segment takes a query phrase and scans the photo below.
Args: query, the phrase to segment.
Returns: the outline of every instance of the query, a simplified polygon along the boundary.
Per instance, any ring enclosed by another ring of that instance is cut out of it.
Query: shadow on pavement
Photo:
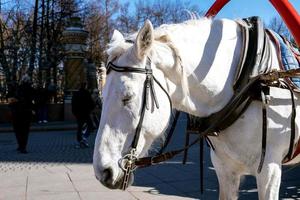
[[[18,163],[25,162],[40,163],[44,162],[49,163],[92,163],[93,148],[94,144],[95,137],[95,133],[91,134],[91,135],[88,139],[90,146],[89,148],[79,149],[75,149],[76,141],[76,130],[68,131],[42,132],[31,132],[29,136],[29,140],[27,146],[28,154],[21,154],[16,151],[17,146],[15,137],[13,133],[0,133],[0,162],[12,162]],[[0,168],[1,171],[1,165]]]
[[[150,199],[155,195],[167,195],[192,198],[193,199],[218,199],[218,184],[215,172],[209,157],[209,149],[205,148],[205,183],[204,187],[205,191],[203,195],[200,194],[199,167],[198,155],[199,151],[199,147],[193,147],[189,153],[188,163],[184,165],[181,164],[182,159],[180,156],[163,164],[137,170],[136,173],[134,186],[129,188],[129,191],[139,191],[142,195],[149,194]],[[16,141],[13,133],[0,133],[0,172],[13,171],[17,168],[33,168],[43,166],[43,163],[50,165],[70,164],[75,163],[92,164],[93,148],[96,133],[92,133],[89,139],[90,147],[85,149],[75,149],[76,133],[75,129],[70,131],[36,132],[31,132],[29,138],[28,149],[29,153],[25,155],[17,153],[16,148]],[[300,199],[300,167],[288,171],[284,168],[280,193],[280,199],[288,198],[293,199]],[[246,177],[242,182],[239,195],[241,200],[249,200],[258,199],[255,179],[252,177]],[[184,134],[181,134],[184,127],[179,126],[174,140],[169,148],[174,149],[182,146]],[[2,166],[1,163],[7,163]]]
[[[136,172],[136,174],[134,186],[141,187],[148,187],[141,192],[146,193],[160,195],[158,194],[188,197],[198,199],[218,199],[218,184],[214,169],[210,162],[211,161],[207,161],[205,165],[204,193],[200,194],[199,167],[198,163],[191,162],[186,166],[180,164],[179,162],[171,164],[166,164],[146,169],[141,169]],[[300,168],[296,168],[286,173],[284,172],[288,169],[284,168],[280,191],[280,199],[300,199]],[[246,176],[243,180],[240,187],[239,196],[239,200],[249,200],[258,199],[258,196],[255,177],[250,176]],[[210,159],[207,156],[206,160]]]

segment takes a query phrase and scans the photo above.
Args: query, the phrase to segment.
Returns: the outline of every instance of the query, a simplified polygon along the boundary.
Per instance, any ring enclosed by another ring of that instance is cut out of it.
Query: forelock
[[[111,61],[119,57],[132,46],[136,38],[136,33],[128,35],[127,35],[124,41],[115,41],[111,42],[108,44],[106,52],[108,56],[108,61]]]
[[[108,56],[108,61],[111,61],[115,59],[124,53],[131,45],[129,43],[123,42],[111,42],[113,43],[109,43],[106,52]]]

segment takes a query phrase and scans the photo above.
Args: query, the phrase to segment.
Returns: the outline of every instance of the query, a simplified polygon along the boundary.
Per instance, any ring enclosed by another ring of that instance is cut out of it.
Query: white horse
[[[146,21],[144,25],[138,33],[130,36],[135,39],[134,44],[128,42],[120,32],[114,31],[108,51],[109,60],[118,66],[129,66],[135,68],[145,68],[147,57],[151,58],[153,74],[170,96],[173,108],[201,117],[205,117],[220,110],[226,105],[233,95],[233,88],[234,74],[239,61],[242,45],[242,36],[240,27],[236,21],[224,19],[214,20],[204,18],[197,20],[190,20],[180,24],[163,25],[154,30],[150,22]],[[267,107],[268,119],[268,132],[266,154],[261,173],[257,172],[261,156],[262,112],[262,103],[258,101],[253,101],[248,108],[234,124],[220,133],[218,137],[210,137],[216,151],[211,151],[211,158],[216,171],[219,183],[219,199],[238,199],[238,192],[241,175],[252,175],[256,177],[259,196],[260,200],[273,200],[279,198],[279,190],[281,181],[282,161],[288,151],[290,139],[291,97],[289,90],[272,87],[270,91],[271,98]],[[139,121],[143,95],[143,84],[146,78],[145,74],[111,71],[107,78],[103,94],[103,106],[101,120],[95,144],[93,164],[96,177],[101,183],[110,188],[120,188],[124,173],[118,164],[119,160],[128,152]],[[158,101],[160,105],[159,109],[153,107],[149,110],[146,109],[136,152],[137,157],[144,157],[155,139],[161,137],[168,124],[170,113],[169,101],[166,95],[158,84],[154,83]],[[278,69],[279,65],[277,56],[273,56],[272,67]],[[299,100],[299,95],[295,94],[296,111],[300,113]],[[298,122],[296,126],[296,142],[299,139]],[[272,43],[271,48],[272,54],[276,55],[275,48]],[[295,121],[299,122],[299,114]]]

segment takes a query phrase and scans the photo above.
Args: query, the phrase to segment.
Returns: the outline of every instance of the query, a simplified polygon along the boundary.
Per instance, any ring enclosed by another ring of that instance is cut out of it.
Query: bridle
[[[183,148],[170,151],[163,153],[163,151],[168,143],[170,139],[170,137],[166,141],[162,148],[157,155],[153,156],[145,157],[141,158],[137,158],[136,151],[141,131],[142,124],[144,120],[145,112],[147,110],[149,110],[149,99],[151,98],[157,109],[159,109],[159,105],[157,100],[156,93],[154,87],[154,82],[160,87],[167,96],[169,100],[170,106],[170,111],[172,111],[172,104],[171,99],[169,94],[155,77],[151,68],[151,58],[147,57],[145,68],[137,68],[125,66],[118,66],[110,62],[107,65],[107,74],[109,74],[112,70],[116,72],[121,72],[134,73],[145,74],[146,78],[144,82],[143,96],[140,119],[136,128],[134,138],[131,145],[130,151],[118,161],[119,167],[125,172],[122,184],[122,189],[125,190],[128,186],[130,174],[138,167],[147,167],[152,165],[157,164],[170,159],[188,149],[200,141],[204,135],[200,134],[198,138]],[[177,113],[172,124],[171,128],[174,131],[179,113]],[[169,133],[167,136],[172,136],[173,133]]]
[[[109,74],[112,70],[116,72],[123,72],[134,73],[145,74],[146,78],[144,82],[143,95],[140,118],[137,126],[135,130],[135,134],[131,146],[130,150],[124,157],[119,160],[119,164],[120,168],[124,171],[125,175],[124,176],[122,188],[124,191],[127,187],[129,182],[129,177],[132,172],[139,166],[138,161],[139,159],[137,158],[136,151],[141,132],[142,124],[144,120],[145,111],[150,109],[150,99],[151,99],[156,108],[159,109],[159,105],[154,87],[154,82],[158,84],[158,86],[162,89],[169,99],[171,112],[172,110],[172,106],[171,99],[168,93],[164,88],[154,76],[151,66],[151,58],[147,57],[145,68],[137,68],[125,66],[118,66],[110,62],[107,65],[107,74]],[[140,162],[140,167],[142,164]]]

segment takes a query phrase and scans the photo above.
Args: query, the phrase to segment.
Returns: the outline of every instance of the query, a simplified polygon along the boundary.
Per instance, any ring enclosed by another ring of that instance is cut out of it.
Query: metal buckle
[[[118,161],[119,167],[124,171],[126,171],[129,165],[130,167],[131,165],[131,171],[133,171],[138,167],[134,165],[136,164],[134,164],[137,159],[136,155],[135,154],[135,149],[131,149],[130,153],[127,154],[122,158]]]
[[[137,159],[135,152],[135,149],[131,149],[130,153],[125,155],[124,157],[120,159],[118,163],[120,167],[124,172],[124,176],[122,186],[122,190],[125,190],[127,188],[129,181],[130,174],[138,167],[135,164],[135,162]]]

